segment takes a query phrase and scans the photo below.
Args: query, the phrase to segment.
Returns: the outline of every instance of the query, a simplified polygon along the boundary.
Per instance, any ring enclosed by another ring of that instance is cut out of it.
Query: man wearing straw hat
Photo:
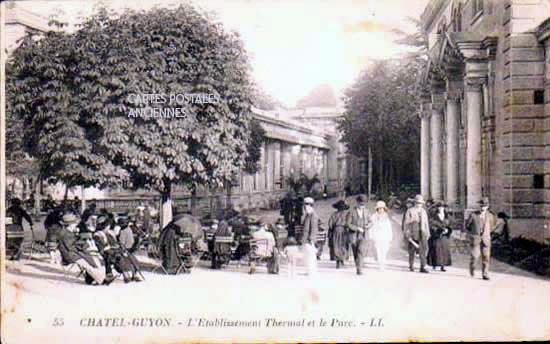
[[[496,228],[496,218],[489,210],[489,200],[487,197],[483,197],[478,203],[481,209],[471,214],[465,225],[466,229],[470,235],[470,246],[471,250],[469,271],[471,276],[474,277],[475,263],[481,254],[482,270],[482,276],[483,280],[489,280],[489,267],[490,259],[491,237],[491,232]]]
[[[414,261],[415,255],[418,251],[420,258],[420,273],[428,273],[425,267],[427,262],[428,242],[430,235],[428,215],[424,207],[425,202],[422,195],[417,195],[415,198],[415,206],[408,209],[404,217],[404,238],[408,243],[409,265],[410,271],[414,271]]]

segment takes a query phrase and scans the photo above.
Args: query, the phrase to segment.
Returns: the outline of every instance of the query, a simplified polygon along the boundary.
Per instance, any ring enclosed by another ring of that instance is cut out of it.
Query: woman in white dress
[[[380,270],[385,270],[386,259],[392,239],[392,226],[385,202],[379,200],[376,204],[376,212],[371,217],[372,226],[369,232],[370,236],[374,243],[376,250],[379,267]]]

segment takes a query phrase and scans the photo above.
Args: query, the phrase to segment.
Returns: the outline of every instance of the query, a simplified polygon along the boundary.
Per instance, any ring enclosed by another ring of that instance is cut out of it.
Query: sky
[[[405,31],[414,31],[414,26],[406,20],[407,16],[418,18],[429,0],[170,0],[124,1],[102,1],[115,9],[126,7],[145,8],[153,5],[168,6],[183,1],[190,2],[206,10],[215,12],[218,19],[230,30],[235,30],[240,33],[250,54],[254,79],[271,95],[287,106],[295,106],[296,101],[305,96],[319,84],[329,84],[338,95],[353,83],[367,63],[368,59],[396,57],[405,49],[393,43],[395,36],[390,32],[396,28]],[[94,1],[61,0],[55,1],[31,1],[17,2],[19,6],[44,16],[62,10],[62,17],[70,22],[76,22],[78,17],[89,14],[92,10]]]

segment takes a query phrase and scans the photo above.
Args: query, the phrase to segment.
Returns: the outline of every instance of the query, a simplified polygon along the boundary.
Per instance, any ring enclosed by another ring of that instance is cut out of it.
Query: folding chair
[[[148,251],[147,252],[149,257],[154,259],[157,263],[158,261],[160,263],[154,267],[152,271],[153,273],[158,270],[163,270],[161,271],[165,274],[169,274],[162,264],[162,257],[160,256],[160,252],[158,244],[158,242],[151,242],[148,247]]]
[[[267,254],[268,248],[268,244],[269,244],[267,239],[258,239],[250,238],[249,242],[250,248],[248,254],[248,262],[251,267],[249,274],[253,274],[255,272],[256,264],[261,263],[263,260],[268,258]]]
[[[179,260],[179,265],[175,273],[178,274],[181,272],[187,273],[191,273],[192,268],[195,266],[196,262],[193,261],[191,246],[192,244],[192,239],[191,235],[185,235],[178,238],[176,249]]]

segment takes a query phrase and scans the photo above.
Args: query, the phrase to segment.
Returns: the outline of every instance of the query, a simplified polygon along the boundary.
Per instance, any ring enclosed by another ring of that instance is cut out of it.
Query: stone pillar
[[[447,92],[446,134],[447,156],[446,162],[447,164],[446,168],[447,174],[446,201],[450,206],[454,206],[458,205],[459,196],[458,194],[459,172],[459,149],[460,105],[459,101],[461,91],[451,87]]]
[[[339,192],[339,186],[340,188],[339,180],[338,163],[338,159],[340,144],[337,137],[333,136],[335,137],[331,137],[329,141],[330,149],[327,153],[327,167],[326,165],[327,173],[327,182],[329,189],[329,193],[333,194]]]
[[[290,171],[289,171],[291,176],[294,177],[299,177],[299,175],[301,167],[301,151],[302,147],[298,144],[294,145],[290,145],[291,158]]]
[[[271,144],[271,148],[273,156],[273,165],[272,169],[273,173],[272,175],[273,185],[273,189],[278,191],[281,187],[281,143],[278,141],[276,141]]]
[[[466,182],[467,186],[466,203],[468,209],[476,209],[482,196],[482,171],[481,138],[482,93],[482,86],[486,79],[481,77],[475,77],[465,79],[465,91],[467,99],[467,130],[466,134],[467,138],[466,161]]]
[[[425,199],[430,198],[431,195],[430,190],[430,113],[423,111],[421,115],[421,193]]]
[[[430,127],[431,131],[431,187],[431,198],[439,200],[443,200],[442,179],[442,129],[441,131],[443,112],[443,95],[438,93],[432,95],[432,111]]]
[[[281,163],[283,167],[282,172],[283,185],[285,189],[286,188],[288,183],[287,184],[287,179],[290,175],[291,165],[291,152],[292,146],[287,143],[282,143],[281,146],[282,153],[281,156]]]
[[[266,143],[265,148],[266,159],[265,162],[265,191],[269,191],[273,190],[273,177],[274,169],[273,171],[274,166],[273,143],[271,140]]]

